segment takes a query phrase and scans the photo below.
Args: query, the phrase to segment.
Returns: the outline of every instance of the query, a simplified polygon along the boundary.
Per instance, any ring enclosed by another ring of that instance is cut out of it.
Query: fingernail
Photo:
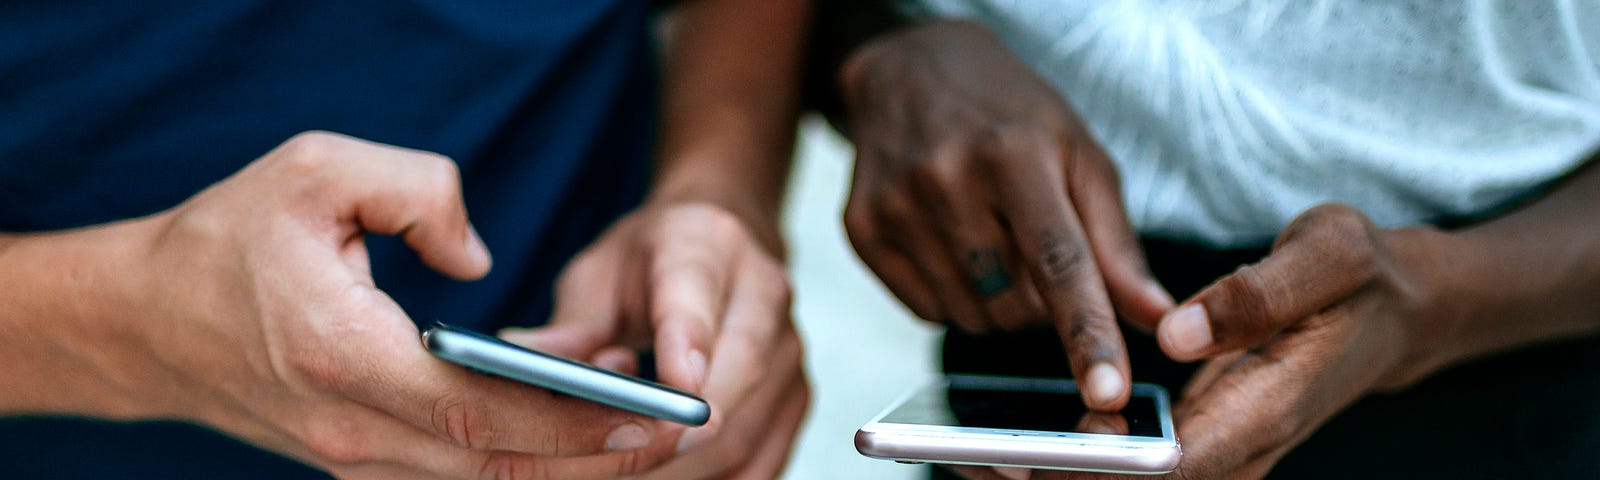
[[[1179,360],[1192,360],[1200,357],[1213,342],[1212,334],[1207,313],[1201,304],[1191,304],[1175,310],[1159,329],[1162,342],[1168,347],[1168,354]]]
[[[475,260],[487,265],[492,263],[492,258],[484,241],[473,225],[469,224],[467,229],[468,237],[468,248]]]
[[[700,387],[704,385],[707,369],[707,358],[700,350],[690,350],[687,356],[687,361],[697,392]]]
[[[1120,373],[1114,366],[1108,363],[1100,363],[1093,366],[1089,371],[1087,376],[1089,389],[1088,394],[1095,402],[1101,405],[1108,405],[1113,403],[1120,397],[1120,393],[1124,388],[1124,382]]]
[[[606,439],[606,450],[611,451],[619,451],[634,450],[648,446],[650,438],[642,426],[634,423],[628,423],[612,431]]]
[[[714,436],[715,431],[708,427],[699,427],[688,430],[680,437],[680,441],[677,448],[677,452],[682,453],[702,444],[707,440]]]
[[[1006,478],[1013,480],[1027,480],[1031,474],[1031,470],[1026,468],[1016,467],[1003,467],[997,466],[992,468],[996,473]]]

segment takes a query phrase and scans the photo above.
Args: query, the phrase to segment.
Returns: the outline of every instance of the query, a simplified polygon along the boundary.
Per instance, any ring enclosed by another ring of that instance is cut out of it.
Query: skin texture
[[[1174,302],[1152,278],[1121,203],[1116,169],[1064,100],[1016,58],[984,26],[964,21],[939,21],[916,25],[871,41],[850,56],[839,75],[851,133],[857,147],[856,169],[844,219],[848,234],[860,257],[915,314],[973,332],[995,329],[1015,330],[1046,320],[1057,326],[1090,408],[1115,411],[1127,403],[1131,374],[1115,312],[1150,330]]]
[[[465,281],[486,274],[491,258],[466,219],[454,163],[442,157],[317,131],[297,136],[243,170],[170,210],[153,216],[75,230],[0,237],[0,333],[0,348],[0,360],[17,367],[0,372],[0,413],[48,413],[124,419],[168,418],[200,423],[330,471],[340,478],[775,478],[782,469],[810,395],[792,322],[777,219],[797,115],[797,67],[807,1],[698,0],[668,12],[662,136],[655,181],[646,204],[617,223],[567,267],[559,282],[555,317],[547,328],[509,330],[508,339],[617,370],[633,371],[636,351],[653,349],[662,382],[700,395],[713,406],[710,424],[693,430],[467,371],[432,358],[422,349],[412,321],[371,281],[363,234],[401,235],[432,268]]]
[[[1164,353],[1177,360],[1206,362],[1182,393],[1173,413],[1185,454],[1177,471],[1157,479],[1258,478],[1336,413],[1370,392],[1401,390],[1445,367],[1494,353],[1547,341],[1593,335],[1600,329],[1600,225],[1592,221],[1600,204],[1600,161],[1592,160],[1541,197],[1463,230],[1447,231],[1426,225],[1394,229],[1377,228],[1363,213],[1344,205],[1324,205],[1306,211],[1282,231],[1268,257],[1221,279],[1161,316],[1156,331]],[[1115,478],[1110,475],[1008,468],[953,467],[972,479],[1012,479]],[[1015,107],[959,89],[925,98],[963,98],[971,112]],[[983,77],[985,86],[1018,81],[999,77],[1021,73],[992,65],[969,64],[967,75]],[[915,275],[879,268],[886,281]],[[977,46],[968,33],[946,31],[945,35]],[[1054,96],[1035,93],[1032,104],[1048,103]],[[904,211],[938,210],[922,202]],[[982,174],[954,177],[969,184]],[[904,82],[914,85],[921,78],[908,73]],[[990,48],[989,56],[1007,56],[1002,49]],[[877,114],[909,115],[892,109]],[[989,91],[1005,92],[1017,89],[990,87]],[[1116,283],[1102,270],[1107,286]]]

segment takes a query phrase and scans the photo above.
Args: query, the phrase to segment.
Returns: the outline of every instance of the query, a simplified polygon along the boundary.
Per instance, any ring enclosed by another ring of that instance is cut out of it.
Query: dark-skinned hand
[[[1073,375],[1081,380],[1086,403],[1096,410],[1115,410],[1127,403],[1131,375],[1125,346],[1116,322],[1118,312],[1149,330],[1172,305],[1172,299],[1151,277],[1122,205],[1116,169],[1064,100],[981,25],[964,21],[937,21],[914,26],[874,40],[853,53],[841,70],[841,83],[858,157],[844,223],[859,256],[916,315],[977,333],[991,329],[1016,330],[1048,319],[1057,326],[1070,358]]]

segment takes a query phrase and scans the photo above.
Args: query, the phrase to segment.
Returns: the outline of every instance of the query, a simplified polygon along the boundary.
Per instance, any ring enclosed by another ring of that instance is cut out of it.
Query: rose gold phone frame
[[[1006,466],[1132,474],[1158,474],[1172,472],[1177,466],[1182,453],[1171,424],[1169,399],[1163,388],[1146,384],[1135,384],[1135,395],[1151,396],[1155,401],[1163,433],[1163,437],[1144,437],[1063,432],[1000,429],[880,422],[883,418],[916,396],[949,383],[940,381],[943,385],[920,388],[906,395],[859,430],[853,439],[858,452],[869,457],[903,462]]]

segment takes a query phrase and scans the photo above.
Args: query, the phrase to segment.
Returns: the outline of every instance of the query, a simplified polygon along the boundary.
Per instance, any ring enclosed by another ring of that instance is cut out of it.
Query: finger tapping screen
[[[1147,437],[1162,437],[1155,399],[1140,395],[1133,396],[1120,414],[1089,414],[1078,393],[1069,383],[1062,381],[1029,381],[1023,389],[1012,383],[1004,386],[973,379],[952,377],[948,387],[937,386],[923,391],[883,418],[880,422],[1053,432],[1120,434]]]

